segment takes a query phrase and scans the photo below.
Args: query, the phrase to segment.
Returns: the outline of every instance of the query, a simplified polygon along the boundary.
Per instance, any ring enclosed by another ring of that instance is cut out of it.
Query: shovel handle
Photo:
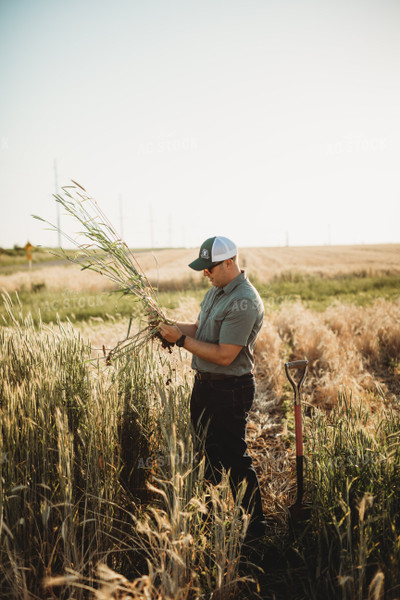
[[[303,383],[306,377],[308,365],[308,360],[299,360],[285,363],[285,369],[287,377],[293,388],[295,397],[295,405],[300,404],[301,400],[300,395],[300,391]],[[303,369],[303,373],[301,378],[297,384],[293,379],[290,372],[291,369]]]
[[[296,506],[300,506],[302,501],[303,493],[303,463],[304,459],[303,454],[303,439],[301,397],[301,388],[307,374],[308,362],[307,360],[299,360],[285,363],[285,368],[286,374],[294,390],[294,401],[295,423],[296,449],[296,461],[297,483],[297,495]],[[303,369],[303,373],[298,383],[295,382],[291,375],[290,370],[293,369]]]
[[[302,368],[307,366],[308,364],[308,360],[305,359],[303,360],[292,361],[285,364],[289,367],[287,368]]]

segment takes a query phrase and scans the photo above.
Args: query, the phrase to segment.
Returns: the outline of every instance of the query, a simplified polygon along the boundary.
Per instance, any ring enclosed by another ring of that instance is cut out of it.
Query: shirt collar
[[[245,271],[241,269],[241,273],[238,275],[231,281],[225,286],[222,289],[224,293],[228,294],[232,292],[236,287],[246,279]]]

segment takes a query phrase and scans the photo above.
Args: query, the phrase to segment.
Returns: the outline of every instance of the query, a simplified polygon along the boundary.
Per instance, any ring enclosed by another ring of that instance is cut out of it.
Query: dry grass
[[[29,271],[19,271],[9,275],[0,275],[0,288],[10,293],[13,292],[30,291],[35,286],[43,284],[47,290],[56,292],[67,290],[71,292],[95,292],[110,291],[116,288],[108,279],[88,270],[84,271],[80,271],[76,266],[61,266],[43,267]]]
[[[295,495],[294,460],[294,443],[288,432],[287,423],[283,410],[283,404],[286,399],[290,407],[292,391],[287,382],[283,366],[285,361],[305,358],[309,359],[309,373],[304,388],[304,398],[306,402],[329,409],[336,404],[339,390],[345,389],[352,393],[354,400],[362,399],[374,411],[381,403],[380,389],[385,391],[387,400],[400,392],[399,374],[400,336],[400,301],[392,302],[380,300],[370,307],[359,307],[341,304],[332,305],[323,313],[306,308],[300,303],[283,305],[280,309],[266,316],[256,344],[256,364],[257,396],[248,430],[249,444],[263,491],[264,511],[279,523],[284,522],[287,516],[285,507],[292,505]],[[102,342],[112,345],[124,332],[127,321],[114,324],[81,325],[80,329],[84,338],[90,339],[93,345],[101,349]],[[169,311],[169,318],[187,321],[194,320],[198,314],[199,304],[195,298],[185,297],[176,309]],[[170,357],[177,372],[183,369],[187,377],[190,373],[190,354],[184,351],[179,354],[175,350]]]
[[[240,261],[246,272],[265,284],[275,277],[287,272],[292,272],[330,277],[354,273],[358,274],[363,273],[371,275],[383,273],[400,273],[400,245],[387,245],[337,246],[280,248],[244,248],[240,250]],[[76,267],[66,266],[47,267],[45,266],[29,271],[24,270],[8,275],[0,275],[0,287],[9,292],[31,289],[31,284],[45,283],[47,289],[56,291],[67,289],[77,291],[108,291],[113,287],[105,277],[85,271],[81,274]],[[178,289],[181,282],[190,278],[199,283],[203,276],[190,270],[187,265],[196,257],[198,249],[170,249],[138,253],[137,257],[142,268],[153,283],[167,284]]]
[[[336,403],[338,390],[344,387],[352,392],[354,397],[366,392],[374,394],[382,388],[388,396],[399,392],[398,369],[400,349],[400,300],[391,302],[378,299],[372,306],[362,307],[340,304],[330,306],[325,312],[321,313],[306,308],[300,303],[284,305],[267,318],[256,346],[258,358],[257,370],[265,399],[277,403],[282,394],[283,377],[282,368],[283,360],[297,360],[306,358],[309,362],[309,374],[305,387],[307,398],[314,404],[330,407]]]

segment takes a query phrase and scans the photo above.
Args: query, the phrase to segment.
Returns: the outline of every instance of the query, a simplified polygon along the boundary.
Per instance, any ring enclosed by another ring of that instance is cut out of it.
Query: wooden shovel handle
[[[302,422],[301,405],[296,403],[295,407],[295,425],[296,447],[296,456],[303,456],[303,435]]]
[[[289,367],[287,368],[302,368],[307,366],[308,364],[308,360],[304,360],[306,359],[302,360],[292,361],[285,364]]]
[[[294,397],[295,395],[294,401],[296,405],[301,403],[300,391],[303,383],[306,377],[308,364],[308,360],[299,360],[285,363],[285,369],[287,377],[291,384],[294,391]],[[303,369],[303,373],[301,378],[297,384],[293,379],[290,372],[291,369]]]
[[[301,388],[307,374],[308,362],[307,360],[299,360],[285,363],[285,368],[286,374],[293,388],[294,392],[295,431],[296,443],[296,461],[297,483],[297,496],[296,505],[297,507],[301,505],[303,494],[303,463],[304,459],[303,454],[303,437],[302,418],[301,395]],[[303,369],[303,373],[297,384],[291,376],[290,370],[293,369]]]

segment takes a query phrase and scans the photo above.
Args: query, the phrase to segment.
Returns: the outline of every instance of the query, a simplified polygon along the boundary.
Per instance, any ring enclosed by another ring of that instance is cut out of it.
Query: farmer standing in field
[[[192,353],[192,367],[195,371],[195,380],[191,398],[191,418],[194,429],[199,439],[204,436],[206,459],[205,478],[215,485],[221,481],[223,467],[230,472],[230,483],[234,498],[241,482],[246,480],[247,486],[242,505],[245,510],[252,513],[246,539],[247,544],[260,539],[265,534],[265,520],[263,515],[259,482],[250,457],[247,452],[246,433],[247,417],[255,396],[254,361],[253,353],[256,337],[263,323],[264,310],[262,301],[258,293],[239,266],[237,246],[226,237],[217,236],[207,239],[201,246],[198,258],[188,266],[197,271],[203,271],[213,286],[206,294],[201,304],[201,309],[196,323],[178,323],[174,325],[160,324],[160,332],[165,339]]]

